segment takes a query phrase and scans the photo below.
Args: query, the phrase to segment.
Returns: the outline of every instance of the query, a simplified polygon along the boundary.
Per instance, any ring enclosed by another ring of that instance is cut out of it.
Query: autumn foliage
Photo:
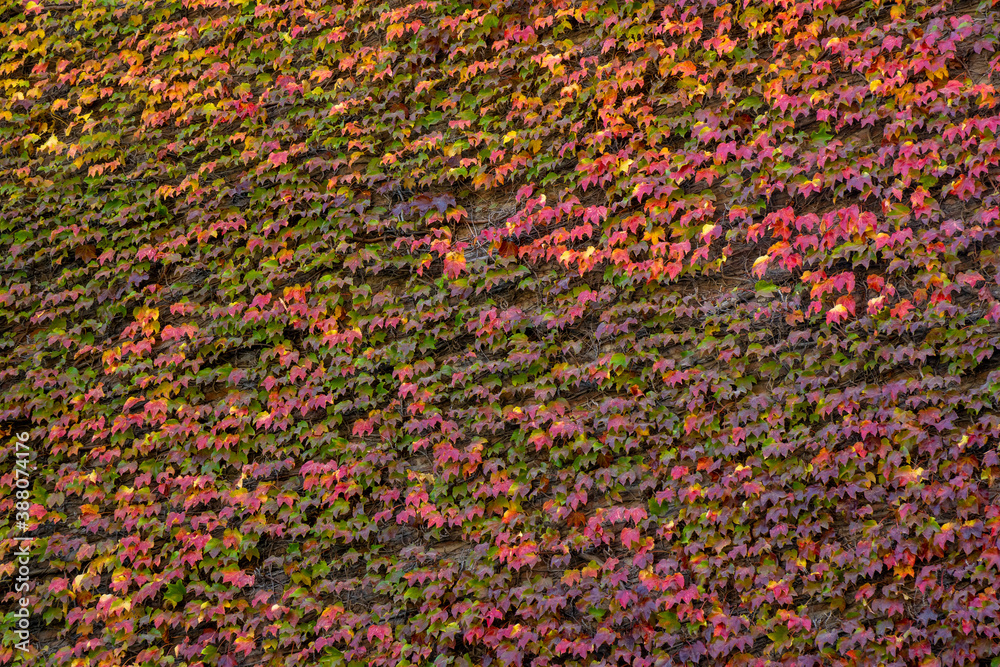
[[[457,0],[386,1],[7,2],[0,11],[0,414],[6,434],[29,430],[37,468],[32,476],[32,652],[13,650],[14,436],[5,434],[0,452],[0,608],[7,614],[0,663],[65,666],[531,665],[1000,665],[1000,299],[999,3],[860,0],[771,1]]]

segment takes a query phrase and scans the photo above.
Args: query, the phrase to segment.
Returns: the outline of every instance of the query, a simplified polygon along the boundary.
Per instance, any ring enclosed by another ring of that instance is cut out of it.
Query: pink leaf
[[[836,323],[848,319],[849,315],[847,308],[843,304],[838,304],[826,313],[826,323]]]

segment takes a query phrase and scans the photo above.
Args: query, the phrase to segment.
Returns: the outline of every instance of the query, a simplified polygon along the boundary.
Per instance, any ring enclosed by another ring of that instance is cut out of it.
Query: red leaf
[[[621,533],[621,540],[624,547],[629,548],[635,543],[640,541],[641,535],[641,531],[637,528],[625,527]]]
[[[520,247],[511,242],[503,239],[500,243],[499,254],[503,257],[510,257],[516,255]]]
[[[466,268],[466,260],[463,252],[450,252],[445,255],[444,264],[444,274],[451,279],[457,279]]]

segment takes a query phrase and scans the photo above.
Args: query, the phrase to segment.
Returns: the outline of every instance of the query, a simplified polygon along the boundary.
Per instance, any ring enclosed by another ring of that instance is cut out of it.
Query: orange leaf
[[[76,258],[86,262],[97,257],[96,248],[93,244],[77,246],[74,250],[74,254]]]

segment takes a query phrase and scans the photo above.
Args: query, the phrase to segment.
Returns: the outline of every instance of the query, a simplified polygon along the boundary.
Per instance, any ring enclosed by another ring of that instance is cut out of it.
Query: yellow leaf
[[[927,73],[928,78],[932,81],[936,81],[943,80],[949,77],[949,73],[947,67],[943,66],[938,69]]]
[[[168,398],[178,390],[170,383],[162,383],[157,387],[149,392],[149,396],[152,398],[160,397],[160,396]]]
[[[652,230],[644,234],[644,240],[648,240],[655,244],[659,243],[661,239],[665,237],[665,231],[663,227],[657,227]]]
[[[158,320],[159,312],[157,308],[138,307],[135,312],[136,318],[143,320]]]
[[[563,87],[560,92],[560,95],[564,97],[571,97],[579,94],[581,90],[578,84],[575,83],[568,86]]]
[[[54,134],[41,146],[49,151],[55,150],[62,144]]]

